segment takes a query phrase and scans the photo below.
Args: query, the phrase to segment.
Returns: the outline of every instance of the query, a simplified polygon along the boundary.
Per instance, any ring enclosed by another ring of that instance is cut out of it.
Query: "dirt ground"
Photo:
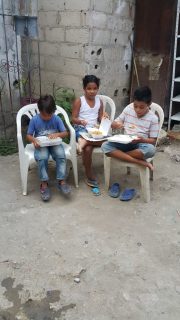
[[[37,172],[35,167],[30,171],[28,182],[29,196],[23,196],[21,192],[18,155],[9,156],[0,158],[0,204],[1,208],[0,221],[0,320],[53,320],[57,319],[72,320],[179,320],[180,314],[180,142],[159,147],[155,160],[154,180],[151,184],[151,202],[147,204],[143,202],[139,192],[140,188],[138,174],[134,169],[129,177],[124,170],[117,165],[112,167],[112,182],[120,182],[122,189],[126,187],[133,187],[138,191],[137,196],[129,202],[123,202],[109,197],[104,189],[103,180],[103,164],[101,155],[95,155],[94,166],[101,185],[101,196],[94,196],[88,186],[84,184],[82,165],[79,159],[79,189],[73,188],[73,194],[70,199],[66,199],[55,189],[54,166],[50,171],[51,179],[52,198],[49,203],[42,203],[39,196]],[[68,180],[73,186],[72,171]]]

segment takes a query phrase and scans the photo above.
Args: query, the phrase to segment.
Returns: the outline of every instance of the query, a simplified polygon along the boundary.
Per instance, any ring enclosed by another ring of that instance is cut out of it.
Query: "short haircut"
[[[150,104],[152,100],[152,96],[151,89],[147,86],[143,86],[145,87],[140,87],[135,90],[133,99],[137,101],[142,101],[148,104]]]
[[[87,75],[82,79],[83,81],[83,88],[85,89],[89,82],[90,83],[96,83],[96,84],[99,89],[100,83],[100,79],[93,75]]]
[[[48,114],[51,114],[55,112],[56,108],[56,106],[53,96],[49,95],[45,95],[40,97],[37,104],[38,104],[38,108],[40,112],[44,112]]]

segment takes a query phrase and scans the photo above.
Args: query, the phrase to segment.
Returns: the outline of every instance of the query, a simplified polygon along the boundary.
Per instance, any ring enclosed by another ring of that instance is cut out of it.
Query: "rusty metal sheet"
[[[39,0],[16,0],[12,1],[12,9],[13,15],[20,16],[37,16],[37,11],[38,5],[37,1]]]
[[[171,83],[172,63],[172,56],[174,40],[176,11],[177,1],[175,0],[163,0],[159,1],[155,0],[136,0],[135,27],[134,54],[140,85],[147,85],[152,89],[153,97],[153,101],[158,103],[164,108],[166,118],[168,115]],[[132,95],[134,90],[137,86],[137,79],[134,69],[132,73],[131,94]]]

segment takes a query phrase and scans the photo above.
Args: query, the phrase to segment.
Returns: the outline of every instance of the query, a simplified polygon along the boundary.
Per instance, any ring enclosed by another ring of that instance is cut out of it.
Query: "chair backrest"
[[[157,115],[159,119],[159,130],[157,139],[156,144],[157,145],[158,140],[160,133],[164,120],[164,112],[161,106],[153,102],[152,102],[150,106],[151,111],[157,114]]]
[[[36,103],[32,104],[30,104],[23,107],[19,110],[16,117],[17,129],[17,135],[20,136],[21,136],[21,119],[23,115],[25,115],[30,119],[38,113],[39,113],[39,111]]]
[[[18,111],[16,119],[17,127],[17,134],[20,138],[21,134],[21,119],[23,115],[26,115],[30,119],[34,116],[39,113],[39,112],[38,108],[37,103],[33,103],[35,104],[30,104],[23,107]],[[71,142],[71,136],[75,134],[74,132],[74,128],[72,127],[70,123],[69,118],[65,110],[61,107],[57,105],[56,104],[56,109],[55,113],[56,115],[61,114],[63,115],[64,119],[69,130],[71,134],[70,139],[70,144]]]
[[[109,97],[104,95],[98,95],[101,100],[102,100],[104,108],[104,110],[105,112],[107,107],[109,104],[110,110],[110,120],[113,121],[115,116],[116,108],[114,101]]]

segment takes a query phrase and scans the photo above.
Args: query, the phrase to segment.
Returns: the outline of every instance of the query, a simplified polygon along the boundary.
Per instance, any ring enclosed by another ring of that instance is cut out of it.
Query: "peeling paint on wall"
[[[162,55],[144,54],[142,54],[138,56],[139,65],[143,67],[144,68],[149,67],[149,80],[159,80],[160,68],[163,62],[163,60],[164,56]]]
[[[30,16],[37,16],[37,9],[38,5],[37,0],[14,0],[12,3],[12,10],[14,15],[19,15],[24,16],[28,14]]]
[[[1,49],[0,58],[0,66],[1,76],[4,81],[5,81],[6,85],[6,89],[8,92],[8,68],[9,70],[9,74],[11,86],[13,82],[17,77],[17,63],[16,44],[16,40],[15,33],[13,29],[13,24],[10,25],[6,25],[7,48],[7,55],[6,54],[6,46],[5,41],[4,32],[2,32],[2,38],[0,38],[0,45]],[[19,54],[19,61],[21,61],[21,43],[19,37],[17,37],[17,43]],[[3,23],[0,23],[0,30],[4,31]],[[7,64],[7,57],[8,56],[8,60],[9,62]]]

